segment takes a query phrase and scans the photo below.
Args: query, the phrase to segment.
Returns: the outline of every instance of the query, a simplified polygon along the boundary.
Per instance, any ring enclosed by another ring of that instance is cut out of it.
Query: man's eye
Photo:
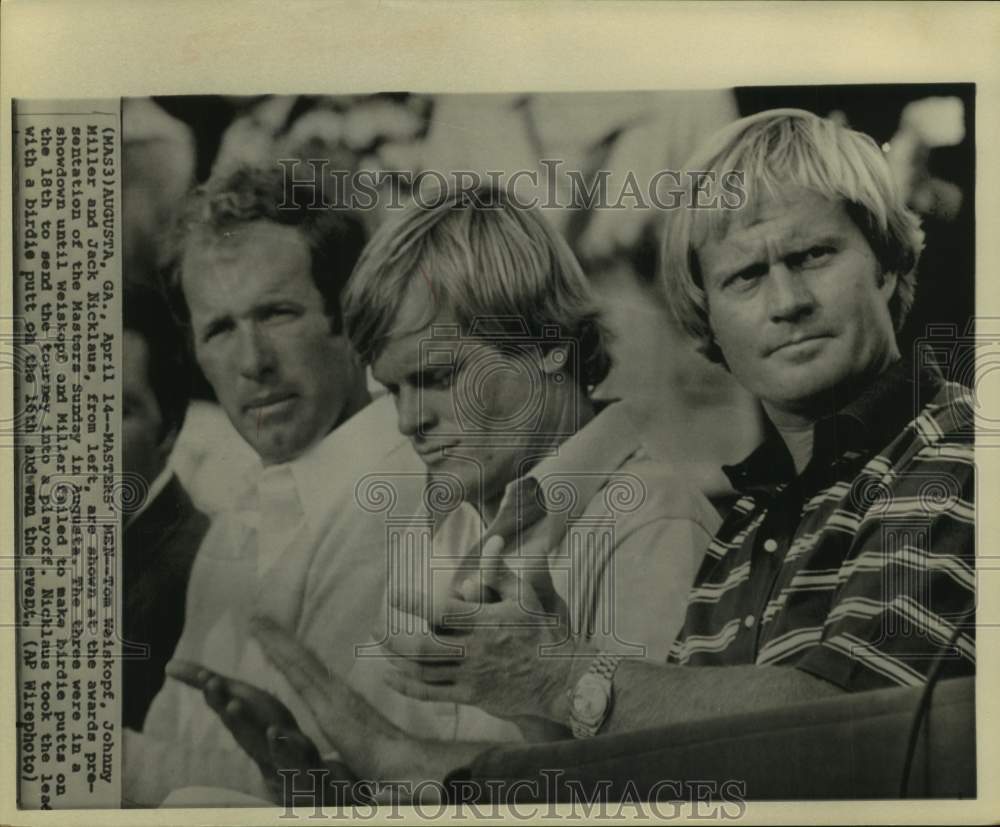
[[[793,261],[801,266],[807,266],[825,263],[833,253],[834,249],[828,246],[814,246],[793,257]]]
[[[223,334],[232,329],[232,324],[227,321],[221,321],[208,325],[202,333],[202,340],[206,342]]]
[[[725,286],[729,287],[744,288],[756,282],[766,274],[768,267],[764,264],[756,264],[738,271],[730,276],[725,282]]]
[[[296,308],[288,306],[275,306],[266,308],[261,315],[264,321],[277,321],[279,322],[297,318],[300,314]]]
[[[450,368],[445,370],[431,371],[424,374],[422,378],[422,386],[426,389],[446,389],[452,386],[454,373]]]

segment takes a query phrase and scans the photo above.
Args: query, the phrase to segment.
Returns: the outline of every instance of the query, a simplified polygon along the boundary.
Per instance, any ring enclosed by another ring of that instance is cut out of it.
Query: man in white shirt
[[[286,207],[280,171],[241,169],[225,179],[209,183],[192,194],[181,222],[172,284],[177,314],[188,324],[195,357],[232,424],[261,459],[257,480],[234,479],[240,507],[215,519],[192,568],[183,632],[176,656],[200,661],[224,674],[251,679],[287,701],[301,725],[322,749],[323,740],[279,675],[265,662],[248,633],[247,619],[258,610],[278,620],[320,653],[327,668],[346,673],[353,661],[353,641],[366,639],[379,611],[384,585],[385,515],[368,512],[358,504],[354,487],[367,472],[420,473],[420,464],[396,430],[389,400],[369,404],[364,369],[342,329],[339,294],[364,242],[361,226],[341,213]],[[198,784],[264,795],[268,785],[254,760],[232,738],[218,715],[239,711],[238,701],[216,694],[214,710],[200,693],[169,679],[151,706],[142,735],[126,731],[125,803],[155,806],[173,789]],[[420,500],[397,504],[401,513],[417,511]]]

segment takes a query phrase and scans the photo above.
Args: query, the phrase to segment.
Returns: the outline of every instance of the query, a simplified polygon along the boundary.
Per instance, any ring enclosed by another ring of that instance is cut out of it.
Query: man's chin
[[[248,440],[266,466],[276,465],[292,461],[306,452],[313,443],[306,443],[301,440],[290,438],[286,433],[257,433],[254,439]]]
[[[850,384],[850,377],[846,377],[841,373],[824,371],[814,366],[814,369],[790,372],[782,386],[768,401],[777,408],[790,412],[820,418],[829,414],[849,401],[849,393],[847,389]]]

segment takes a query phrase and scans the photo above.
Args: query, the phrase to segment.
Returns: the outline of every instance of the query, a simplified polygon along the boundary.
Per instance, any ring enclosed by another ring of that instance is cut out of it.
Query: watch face
[[[601,721],[608,707],[609,697],[607,681],[593,674],[588,673],[581,677],[576,687],[573,698],[573,715],[580,721],[586,723],[595,723]]]

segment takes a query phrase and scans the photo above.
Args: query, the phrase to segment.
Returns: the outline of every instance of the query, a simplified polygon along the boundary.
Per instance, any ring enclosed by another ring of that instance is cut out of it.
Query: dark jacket
[[[164,682],[164,667],[171,657],[183,629],[188,581],[195,555],[209,525],[209,519],[195,507],[175,476],[171,476],[166,486],[149,505],[124,531],[123,585],[123,692],[122,719],[125,726],[140,731],[149,706]]]

